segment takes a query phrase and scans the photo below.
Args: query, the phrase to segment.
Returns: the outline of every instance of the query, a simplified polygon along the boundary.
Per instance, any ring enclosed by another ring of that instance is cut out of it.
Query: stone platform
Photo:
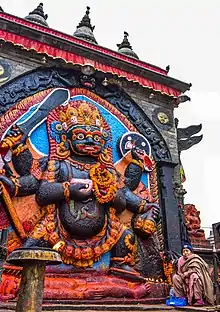
[[[123,312],[141,312],[145,311],[152,312],[166,311],[181,312],[192,312],[207,311],[211,312],[220,311],[220,306],[210,307],[190,307],[192,306],[173,308],[174,307],[169,307],[164,304],[158,305],[132,304],[121,304],[117,305],[113,304],[109,305],[105,304],[86,304],[78,303],[80,304],[62,303],[57,304],[43,303],[43,311],[54,312],[68,312],[75,311],[98,312],[105,312],[107,311],[114,312],[118,311]],[[16,303],[14,302],[9,302],[7,303],[0,303],[0,311],[10,312],[14,312]]]
[[[132,303],[149,304],[159,304],[164,302],[169,293],[169,287],[167,283],[159,281],[153,281],[149,279],[144,283],[139,283],[126,280],[119,277],[102,273],[97,273],[97,271],[91,271],[88,273],[69,272],[69,275],[55,272],[48,272],[46,274],[44,286],[44,301],[50,301],[51,303],[68,300],[73,304],[79,301],[85,303],[94,304],[98,303],[102,300],[105,304],[128,304]],[[16,300],[19,288],[20,278],[22,268],[10,265],[9,267],[7,264],[4,268],[0,290],[0,301]]]

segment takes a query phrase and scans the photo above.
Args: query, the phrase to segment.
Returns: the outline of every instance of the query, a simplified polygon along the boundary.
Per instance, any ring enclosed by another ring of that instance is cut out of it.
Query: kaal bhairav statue
[[[90,97],[83,95],[83,89],[74,89],[70,90],[59,88],[43,91],[23,100],[1,117],[0,124],[3,135],[1,141],[2,168],[0,177],[1,189],[1,222],[9,225],[8,246],[9,253],[19,247],[47,247],[55,249],[60,253],[63,263],[60,270],[64,270],[64,267],[71,267],[72,272],[80,272],[96,268],[102,259],[109,255],[109,263],[108,274],[145,285],[145,278],[134,268],[134,255],[138,237],[143,239],[154,234],[159,217],[159,208],[156,204],[151,202],[149,193],[141,181],[143,175],[152,170],[153,162],[150,153],[150,146],[147,140],[132,127],[127,119],[127,128],[119,120],[119,116],[113,117],[113,106],[88,91]],[[120,216],[126,210],[134,214],[128,227],[121,221]],[[112,155],[121,153],[122,158],[115,162]],[[146,295],[148,289],[146,285],[145,290],[139,297]],[[114,118],[114,127],[107,118]],[[133,296],[122,292],[122,296]],[[142,184],[142,191],[138,190]],[[114,141],[116,136],[119,141]]]

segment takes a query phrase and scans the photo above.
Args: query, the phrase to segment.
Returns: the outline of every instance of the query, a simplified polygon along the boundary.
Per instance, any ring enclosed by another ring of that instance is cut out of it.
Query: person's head
[[[191,245],[189,244],[184,244],[184,246],[183,246],[181,251],[184,258],[185,259],[187,259],[191,254],[192,256],[193,250],[193,249]]]

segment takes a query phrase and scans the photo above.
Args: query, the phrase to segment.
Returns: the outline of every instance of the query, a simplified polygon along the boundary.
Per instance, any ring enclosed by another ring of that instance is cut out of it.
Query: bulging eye
[[[105,131],[103,131],[103,134],[102,134],[104,138],[107,138],[108,137],[108,133]]]
[[[95,140],[93,141],[99,142],[100,140],[100,136],[96,135],[94,135],[93,139]]]
[[[77,135],[77,139],[82,140],[85,138],[84,134],[82,133],[78,133]]]
[[[56,126],[56,130],[61,131],[62,129],[62,125],[61,124],[57,124]]]

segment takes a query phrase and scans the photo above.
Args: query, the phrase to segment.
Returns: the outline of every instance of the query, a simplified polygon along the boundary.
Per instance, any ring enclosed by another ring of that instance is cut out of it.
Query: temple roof
[[[43,3],[40,3],[36,9],[35,9],[31,12],[29,14],[25,19],[30,21],[36,23],[40,24],[44,26],[48,26],[47,22],[46,21],[48,17],[48,15],[46,14],[44,14],[43,7]]]
[[[86,40],[93,43],[97,44],[97,42],[95,38],[93,33],[95,26],[92,26],[91,24],[91,20],[89,16],[90,12],[90,7],[87,6],[85,15],[84,16],[81,21],[77,27],[77,28],[73,35],[76,37]]]
[[[129,34],[125,31],[124,32],[124,37],[122,43],[118,44],[117,45],[119,54],[120,53],[134,58],[139,59],[139,58],[135,52],[133,51],[132,46],[131,47],[129,40],[128,42],[128,38]]]
[[[38,54],[46,55],[50,58],[55,59],[61,59],[68,63],[78,66],[83,66],[88,63],[92,65],[96,71],[114,75],[121,79],[123,78],[132,82],[137,83],[143,87],[151,90],[171,97],[176,98],[183,92],[190,89],[190,84],[178,80],[167,76],[167,70],[134,58],[134,56],[117,52],[101,46],[85,38],[69,35],[50,28],[46,24],[38,23],[28,18],[24,19],[14,16],[4,12],[0,12],[0,41],[12,44],[16,46],[21,46],[23,50],[34,51]],[[95,29],[91,26],[90,19],[87,18],[89,13],[87,8],[86,17],[83,18],[77,28],[86,27],[92,31],[90,28]],[[46,18],[43,12],[42,4],[40,4],[36,10]]]

